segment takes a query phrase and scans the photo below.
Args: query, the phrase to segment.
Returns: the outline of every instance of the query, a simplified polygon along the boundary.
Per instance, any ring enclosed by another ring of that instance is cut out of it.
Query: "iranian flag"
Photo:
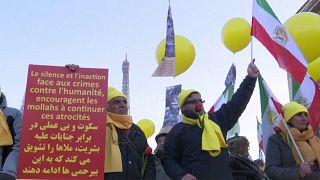
[[[225,84],[226,88],[225,89],[221,95],[211,108],[208,113],[212,113],[218,110],[222,105],[223,104],[228,102],[232,97],[234,93],[234,88],[236,77],[236,68],[234,64],[232,64],[225,80]],[[240,131],[240,126],[238,121],[233,127],[233,128],[228,131],[227,135],[227,139],[236,135],[239,135]]]
[[[258,77],[260,96],[261,115],[262,127],[262,136],[263,144],[262,142],[263,151],[266,152],[266,148],[269,136],[270,136],[275,133],[274,132],[273,128],[281,123],[282,117],[281,113],[282,111],[282,106],[276,98],[265,81],[260,74]]]
[[[308,108],[310,120],[311,125],[316,132],[320,119],[320,93],[319,84],[313,80],[310,76],[307,71],[307,62],[296,44],[291,36],[284,27],[279,20],[269,5],[266,0],[254,0],[253,5],[252,30],[251,34],[262,43],[275,58],[282,69],[286,70],[293,80],[292,87],[289,87],[293,93],[293,100],[294,100],[304,105]]]
[[[263,142],[262,129],[262,125],[258,120],[257,118],[257,136],[259,148],[260,149],[264,150],[263,149]]]
[[[263,161],[264,161],[263,145],[263,140],[262,129],[262,125],[259,121],[257,117],[257,134],[259,149],[259,159]]]

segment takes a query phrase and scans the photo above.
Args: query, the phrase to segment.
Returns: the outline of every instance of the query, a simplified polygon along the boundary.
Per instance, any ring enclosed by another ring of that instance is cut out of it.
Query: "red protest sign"
[[[108,69],[81,68],[73,72],[64,67],[51,66],[29,65],[28,78],[27,83],[25,100],[19,164],[18,171],[18,178],[25,179],[86,179],[90,178],[97,179],[103,179],[104,169],[105,140],[107,95]]]

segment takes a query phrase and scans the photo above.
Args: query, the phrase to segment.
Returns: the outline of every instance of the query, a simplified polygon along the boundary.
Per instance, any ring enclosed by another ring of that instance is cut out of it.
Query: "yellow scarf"
[[[318,166],[319,169],[320,167],[320,142],[319,138],[315,136],[313,130],[311,126],[309,125],[307,130],[302,132],[295,128],[290,128],[290,132],[291,132],[294,139],[300,151],[303,158],[306,162],[316,162]],[[297,152],[291,146],[292,151],[294,152],[293,154],[298,165],[299,164],[301,163],[297,155]]]
[[[13,140],[7,123],[6,119],[1,109],[0,110],[0,146],[11,145],[13,144]]]
[[[182,122],[188,124],[194,125],[198,125],[198,127],[203,128],[202,139],[202,150],[208,151],[209,154],[213,157],[214,157],[218,156],[221,152],[221,148],[226,148],[228,147],[224,139],[223,135],[219,126],[211,120],[208,119],[208,114],[204,114],[199,118],[203,120],[203,124],[198,120],[185,117],[184,115],[182,118]]]
[[[130,128],[132,124],[132,120],[131,116],[127,115],[120,115],[108,112],[107,116],[106,137],[105,153],[104,172],[108,173],[113,172],[121,172],[123,171],[122,166],[122,161],[121,154],[119,146],[118,138],[118,134],[116,128],[123,129],[128,129]]]

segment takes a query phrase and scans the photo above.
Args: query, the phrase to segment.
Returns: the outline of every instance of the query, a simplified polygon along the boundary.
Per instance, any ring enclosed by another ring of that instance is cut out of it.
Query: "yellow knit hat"
[[[186,99],[191,93],[196,92],[198,93],[199,92],[193,89],[188,89],[190,90],[182,90],[180,94],[179,93],[178,102],[180,109],[184,103]]]
[[[308,111],[305,106],[302,105],[296,102],[292,102],[285,104],[283,107],[284,120],[287,122],[295,115],[298,113],[303,112],[308,113]]]
[[[114,98],[117,97],[123,97],[127,98],[124,94],[116,89],[116,88],[109,86],[108,89],[108,95],[107,100],[108,102]]]

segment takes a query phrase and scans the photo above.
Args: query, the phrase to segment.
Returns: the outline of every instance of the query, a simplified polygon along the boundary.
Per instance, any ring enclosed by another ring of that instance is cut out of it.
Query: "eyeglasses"
[[[183,104],[193,104],[202,103],[202,105],[205,101],[206,100],[198,99],[192,99],[194,100],[187,101]]]
[[[118,104],[125,103],[123,104],[127,105],[127,100],[125,99],[121,100],[120,98],[119,100],[117,99],[113,100],[110,102],[113,104]]]

